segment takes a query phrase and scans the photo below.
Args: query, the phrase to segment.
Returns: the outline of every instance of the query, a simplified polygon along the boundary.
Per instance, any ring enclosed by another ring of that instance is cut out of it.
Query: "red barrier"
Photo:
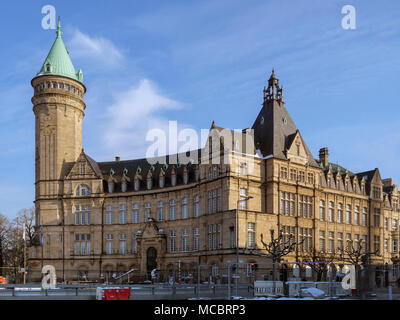
[[[130,296],[130,289],[128,288],[122,289],[112,288],[114,289],[109,288],[105,288],[103,292],[103,300],[129,300]]]

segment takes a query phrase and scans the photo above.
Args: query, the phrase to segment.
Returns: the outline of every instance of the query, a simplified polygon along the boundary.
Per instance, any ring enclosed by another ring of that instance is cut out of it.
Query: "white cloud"
[[[168,98],[162,95],[157,88],[154,83],[147,79],[143,79],[135,86],[114,96],[114,103],[107,108],[107,117],[108,121],[105,127],[103,141],[107,152],[108,158],[114,154],[126,159],[131,159],[135,157],[144,157],[147,149],[152,143],[145,140],[148,131],[155,128],[163,130],[168,138],[168,130],[169,120],[172,120],[173,116],[164,113],[168,111],[182,109],[183,105],[179,102]]]
[[[80,30],[76,29],[74,32],[72,39],[68,43],[72,57],[85,58],[89,58],[93,62],[98,62],[107,67],[115,67],[120,66],[124,59],[124,56],[120,49],[119,49],[109,40],[105,38],[101,37],[91,37],[88,35],[81,32]]]

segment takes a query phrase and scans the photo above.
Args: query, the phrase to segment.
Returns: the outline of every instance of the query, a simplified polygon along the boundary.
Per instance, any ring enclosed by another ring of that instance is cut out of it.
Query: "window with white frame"
[[[137,204],[133,204],[132,221],[135,224],[139,223],[139,205],[136,203]]]
[[[187,219],[188,217],[188,199],[186,196],[184,199],[183,197],[182,204],[182,219]]]
[[[325,231],[321,230],[320,229],[319,246],[320,244],[319,248],[320,252],[325,252]]]
[[[194,198],[194,217],[199,217],[200,215],[200,206],[199,197],[197,194]]]
[[[126,234],[120,234],[119,241],[119,253],[122,254],[126,254]]]
[[[111,234],[107,234],[106,237],[106,254],[113,254],[113,235]]]
[[[337,241],[339,242],[337,242],[339,253],[343,252],[344,248],[343,243],[343,234],[342,232],[338,232],[337,235]]]
[[[120,224],[126,224],[127,220],[126,204],[125,206],[125,204],[121,204],[120,206],[119,221]]]
[[[76,205],[75,208],[75,224],[78,225],[87,225],[91,224],[91,206],[89,205]]]
[[[398,239],[393,239],[393,253],[397,253],[398,251]]]
[[[365,207],[363,207],[362,221],[362,225],[365,226],[369,225],[368,224],[368,219],[367,208]]]
[[[107,205],[106,208],[106,224],[113,224],[114,219],[113,218],[113,206],[111,205]]]
[[[91,254],[91,241],[90,234],[75,234],[75,255],[87,255]]]
[[[170,215],[169,219],[172,220],[176,220],[176,201],[174,200],[170,200],[169,206],[170,205],[169,209]]]
[[[157,211],[158,221],[164,221],[164,205],[163,201],[159,201],[158,204]]]
[[[200,243],[199,244],[199,239],[200,235],[199,228],[194,228],[193,231],[193,251],[199,251]]]
[[[343,223],[343,205],[342,203],[338,203],[337,219],[338,224],[339,223]]]
[[[360,223],[360,208],[359,206],[355,206],[354,211],[354,224],[359,225]]]
[[[83,185],[78,186],[76,190],[76,196],[89,196],[91,195],[91,191],[90,187],[87,186],[87,185],[81,184]]]
[[[396,219],[392,219],[392,231],[398,231],[398,220]]]
[[[245,188],[240,188],[240,199],[239,206],[240,210],[247,210],[247,189]]]
[[[285,192],[281,192],[281,214],[284,215],[290,216],[294,216],[295,198],[294,194]]]
[[[176,250],[176,232],[175,230],[171,230],[170,233],[170,252],[175,252]]]
[[[320,215],[320,220],[323,221],[325,220],[325,202],[324,200],[320,200],[320,206],[319,211],[320,213],[319,217]]]
[[[359,234],[354,234],[354,249],[356,250],[360,249],[359,248],[360,237]]]
[[[312,197],[303,195],[299,195],[299,210],[298,215],[301,217],[308,218],[312,218]]]
[[[188,233],[187,229],[183,229],[182,232],[182,239],[181,237],[182,244],[181,248],[182,250],[180,251],[184,252],[187,252],[188,250]]]
[[[254,249],[255,247],[255,223],[249,222],[248,225],[248,248],[250,249]]]
[[[334,243],[334,232],[330,231],[329,231],[328,244],[328,252],[331,253],[335,252]]]
[[[351,224],[352,222],[351,215],[352,217],[351,206],[352,205],[347,204],[346,207],[346,222],[347,224]]]
[[[146,222],[150,220],[151,216],[151,203],[145,203],[145,220]]]
[[[352,238],[350,233],[347,233],[346,236],[346,245],[347,249],[350,249],[352,244]]]
[[[328,214],[328,218],[329,222],[334,222],[334,202],[330,201],[329,203]]]

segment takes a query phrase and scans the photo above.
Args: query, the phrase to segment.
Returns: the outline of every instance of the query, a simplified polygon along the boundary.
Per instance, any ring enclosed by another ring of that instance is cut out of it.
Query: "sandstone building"
[[[218,267],[236,261],[236,231],[238,229],[239,259],[245,262],[269,261],[260,239],[269,240],[270,230],[283,230],[285,236],[292,234],[298,240],[306,239],[296,251],[285,257],[286,261],[294,261],[311,250],[337,254],[350,241],[357,243],[362,240],[366,250],[379,250],[379,254],[372,257],[374,263],[391,263],[398,258],[400,209],[398,189],[391,179],[382,179],[378,169],[356,173],[329,161],[328,148],[321,148],[318,159],[314,158],[285,106],[279,81],[273,72],[264,91],[263,105],[251,128],[238,133],[217,126],[213,123],[210,129],[210,137],[204,148],[185,154],[169,155],[166,162],[150,163],[145,159],[98,162],[87,155],[82,147],[82,123],[86,106],[84,100],[86,89],[81,71],[75,70],[61,36],[61,29],[59,24],[56,39],[40,71],[31,82],[34,89],[32,101],[35,118],[35,198],[37,234],[42,236],[29,251],[29,269],[39,278],[42,265],[55,265],[58,279],[75,280],[89,275],[93,279],[135,268],[145,272],[158,268],[162,270],[172,270],[178,261],[184,270],[193,270],[200,264],[209,264]],[[218,138],[222,132],[232,132],[232,140]],[[246,137],[253,128],[254,141],[251,145]],[[236,212],[239,221],[236,229]]]

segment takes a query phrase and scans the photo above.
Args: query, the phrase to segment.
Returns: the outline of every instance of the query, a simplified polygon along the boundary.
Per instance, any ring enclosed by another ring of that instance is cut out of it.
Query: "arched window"
[[[76,196],[89,196],[91,195],[91,191],[90,187],[89,187],[86,185],[80,185],[76,190]]]

